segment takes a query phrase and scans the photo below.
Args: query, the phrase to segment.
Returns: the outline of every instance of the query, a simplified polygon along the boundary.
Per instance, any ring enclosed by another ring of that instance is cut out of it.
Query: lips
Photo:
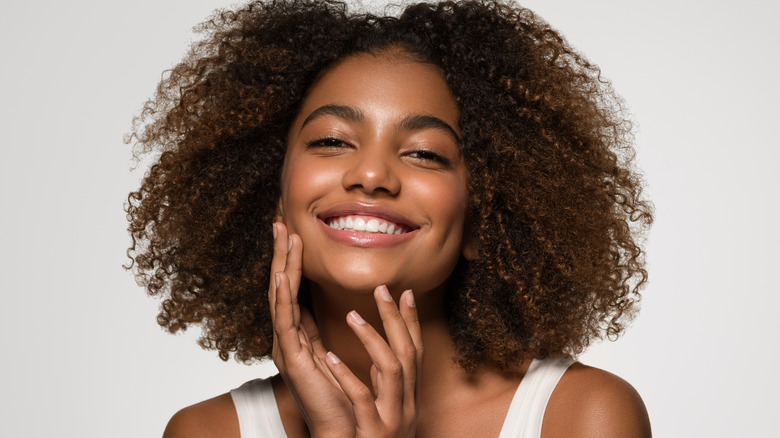
[[[349,202],[332,206],[325,210],[320,212],[317,216],[326,234],[336,241],[363,247],[390,247],[408,241],[419,227],[397,210],[383,205]]]

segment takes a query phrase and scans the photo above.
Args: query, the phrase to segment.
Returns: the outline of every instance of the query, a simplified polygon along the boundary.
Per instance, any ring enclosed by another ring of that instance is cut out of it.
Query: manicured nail
[[[412,290],[407,290],[406,293],[406,302],[408,307],[413,308],[415,307],[415,303]]]
[[[274,274],[275,284],[276,288],[278,288],[280,284],[280,275],[278,272]]]
[[[289,236],[288,239],[288,250],[289,252],[291,248],[293,243],[292,236]]]
[[[357,324],[362,325],[366,323],[364,319],[355,311],[354,310],[349,313],[349,315],[353,322]]]
[[[277,223],[274,222],[272,226],[272,229],[274,241],[277,237],[278,232],[277,229]]]
[[[332,352],[328,352],[326,355],[327,360],[331,363],[335,365],[340,363],[341,362],[339,358],[333,353]]]
[[[392,302],[393,300],[386,286],[382,285],[378,287],[378,291],[380,296],[384,301],[388,302]]]

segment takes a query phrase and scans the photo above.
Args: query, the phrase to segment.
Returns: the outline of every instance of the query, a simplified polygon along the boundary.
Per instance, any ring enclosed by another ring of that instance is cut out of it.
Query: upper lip
[[[388,207],[383,205],[370,204],[357,202],[348,202],[334,205],[316,215],[321,220],[326,222],[328,218],[352,215],[358,215],[373,216],[402,226],[412,231],[419,227],[397,210]]]

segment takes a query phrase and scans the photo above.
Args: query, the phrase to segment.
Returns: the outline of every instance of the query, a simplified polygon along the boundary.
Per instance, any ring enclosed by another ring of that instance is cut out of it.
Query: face
[[[303,243],[303,275],[320,287],[366,292],[383,283],[396,292],[410,287],[419,293],[441,286],[450,275],[462,251],[467,194],[466,170],[458,149],[458,108],[445,81],[435,67],[404,58],[360,54],[342,60],[319,79],[311,89],[288,133],[288,147],[283,170],[281,208],[283,219],[291,233],[299,234]]]

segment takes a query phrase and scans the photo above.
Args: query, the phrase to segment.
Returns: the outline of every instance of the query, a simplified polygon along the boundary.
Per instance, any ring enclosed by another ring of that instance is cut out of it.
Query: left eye
[[[438,163],[444,165],[448,165],[450,164],[449,160],[438,154],[432,151],[426,150],[419,150],[408,153],[407,156],[416,159]]]
[[[348,144],[341,140],[336,138],[330,137],[325,137],[327,138],[322,138],[311,141],[307,143],[307,147],[316,147],[337,148],[348,147]]]

